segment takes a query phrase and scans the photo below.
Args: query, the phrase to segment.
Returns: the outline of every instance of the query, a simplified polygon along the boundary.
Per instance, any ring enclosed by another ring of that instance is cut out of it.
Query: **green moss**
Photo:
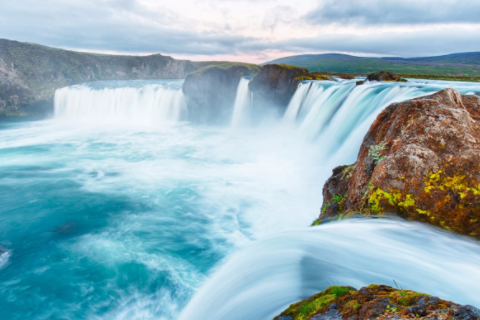
[[[236,68],[241,68],[247,71],[249,72],[247,73],[253,74],[257,72],[257,71],[261,69],[261,66],[253,64],[246,63],[232,62],[210,62],[206,65],[200,68],[191,73],[191,74],[195,75],[199,75],[202,74],[207,71],[215,68],[230,71]]]
[[[310,298],[291,305],[282,314],[275,318],[276,320],[281,316],[291,316],[293,320],[303,320],[308,319],[314,315],[318,310],[324,307],[329,305],[333,300],[340,298],[356,290],[352,287],[332,286],[324,291],[315,295]]]
[[[275,319],[285,316],[290,317],[294,320],[308,320],[318,314],[322,314],[328,311],[333,303],[335,307],[340,312],[343,319],[362,319],[370,313],[374,313],[374,317],[382,314],[389,313],[390,318],[394,312],[400,319],[407,314],[405,309],[418,304],[418,298],[424,296],[429,297],[430,295],[424,293],[401,289],[397,289],[384,285],[371,285],[358,291],[351,287],[333,286],[322,292],[300,302],[293,304]],[[428,308],[426,318],[436,318],[436,314],[456,305],[451,302],[440,299],[435,299],[426,301]],[[387,299],[387,306],[384,305]]]
[[[279,65],[282,69],[291,70],[304,73],[308,73],[308,71],[304,68],[299,67],[297,66],[285,64],[277,64],[278,67]]]
[[[351,178],[355,169],[355,164],[348,166],[343,169],[342,172],[342,179],[347,178]]]
[[[397,290],[388,295],[393,299],[399,304],[403,306],[410,306],[414,304],[417,297],[422,295],[429,296],[431,295],[429,295],[424,293],[416,292],[408,290]]]
[[[356,312],[360,307],[360,305],[357,300],[351,300],[344,305],[343,310],[344,312],[349,313],[356,313]]]

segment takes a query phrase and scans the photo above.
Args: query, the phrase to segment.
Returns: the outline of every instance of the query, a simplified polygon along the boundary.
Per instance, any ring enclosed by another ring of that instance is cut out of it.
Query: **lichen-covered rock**
[[[357,290],[351,287],[333,286],[322,292],[302,301],[293,304],[273,320],[340,320],[344,319],[355,320],[378,319],[378,320],[395,319],[454,320],[480,320],[480,310],[471,306],[464,306],[422,293],[401,289],[397,289],[384,285],[371,285]]]
[[[317,223],[349,216],[358,213],[369,215],[395,214],[410,220],[426,222],[455,232],[480,238],[480,123],[480,98],[476,96],[463,96],[453,89],[446,89],[432,95],[390,105],[376,119],[364,139],[355,164],[334,169],[334,174],[326,183],[323,190],[324,202],[321,215]]]
[[[242,77],[252,77],[261,67],[257,65],[240,63],[226,63],[218,65],[207,66],[187,75],[182,89],[187,99],[189,114],[189,120],[198,123],[220,123],[230,121],[233,110],[234,103],[239,82]]]
[[[394,74],[394,73],[383,71],[378,72],[367,75],[366,81],[384,81],[403,82],[407,82],[406,80],[401,78],[400,76]]]
[[[300,82],[304,80],[325,80],[325,75],[317,73],[311,73],[306,69],[294,66],[273,64],[269,64],[262,67],[255,77],[252,80],[249,85],[250,90],[253,92],[253,99],[254,109],[258,109],[265,106],[269,106],[279,108],[281,111],[285,109],[296,90]]]

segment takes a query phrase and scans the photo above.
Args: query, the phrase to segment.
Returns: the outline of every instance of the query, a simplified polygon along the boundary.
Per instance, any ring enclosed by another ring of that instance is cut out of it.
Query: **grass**
[[[212,61],[214,62],[208,62],[198,63],[201,67],[193,72],[191,73],[196,74],[200,74],[210,69],[217,68],[224,70],[229,70],[233,68],[242,67],[246,67],[249,72],[253,72],[257,71],[262,67],[260,66],[255,64],[236,62]]]
[[[423,79],[430,80],[437,80],[454,81],[475,82],[480,82],[480,76],[471,76],[449,75],[443,75],[423,74],[397,74],[403,78]]]
[[[391,60],[375,58],[366,58],[335,54],[328,54],[326,55],[308,55],[288,57],[275,60],[269,63],[288,64],[305,68],[312,72],[332,73],[361,74],[363,75],[384,70],[400,74],[404,77],[407,75],[431,75],[476,77],[480,77],[480,61],[472,60],[468,60],[469,63],[477,62],[471,65],[460,64],[459,62],[465,62],[459,59],[453,60],[456,63],[447,63],[448,59],[428,60],[419,59],[414,61],[406,60]]]

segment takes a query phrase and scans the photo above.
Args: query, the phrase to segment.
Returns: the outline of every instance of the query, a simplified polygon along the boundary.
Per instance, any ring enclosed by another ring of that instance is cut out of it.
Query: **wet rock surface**
[[[258,109],[263,106],[270,106],[284,111],[296,90],[300,82],[304,80],[324,80],[324,75],[314,73],[310,73],[307,69],[286,65],[270,64],[262,67],[256,76],[252,80],[249,85],[250,90],[253,92],[253,100],[254,108]]]
[[[365,137],[361,146],[357,160],[353,165],[335,168],[332,177],[325,183],[323,191],[324,201],[318,223],[344,218],[359,213],[366,215],[377,215],[394,214],[407,219],[424,222],[466,235],[480,238],[480,126],[478,122],[480,118],[480,98],[476,96],[463,96],[453,89],[446,89],[432,95],[390,105],[378,116]]]
[[[187,99],[190,120],[196,123],[223,123],[229,121],[233,112],[234,103],[239,83],[242,77],[252,77],[260,67],[256,65],[229,63],[224,65],[205,67],[187,75],[182,89]]]
[[[292,305],[274,320],[336,320],[345,319],[352,320],[375,319],[381,320],[388,319],[417,319],[444,320],[448,319],[457,320],[479,320],[480,310],[471,306],[464,306],[423,293],[400,289],[384,285],[370,285],[359,290],[349,287],[333,286],[322,292]]]
[[[402,82],[406,82],[406,80],[401,78],[400,76],[394,74],[394,73],[383,71],[378,72],[367,75],[366,81],[385,81]]]

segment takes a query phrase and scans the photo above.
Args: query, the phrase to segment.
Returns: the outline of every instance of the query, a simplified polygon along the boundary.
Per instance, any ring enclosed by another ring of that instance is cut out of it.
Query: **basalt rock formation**
[[[274,320],[361,320],[373,319],[382,320],[392,319],[457,320],[480,320],[480,310],[474,307],[461,305],[426,294],[402,289],[397,289],[384,285],[371,285],[357,290],[351,287],[333,286],[309,298],[292,305],[280,315],[274,318]]]
[[[334,168],[332,177],[325,183],[323,191],[324,201],[321,214],[316,223],[340,219],[359,213],[366,215],[396,214],[406,219],[424,222],[466,235],[480,238],[480,98],[472,95],[461,95],[455,89],[446,89],[432,95],[390,105],[378,116],[365,137],[361,146],[357,160],[353,165]]]
[[[82,53],[52,48],[34,44],[0,39],[0,115],[16,115],[20,114],[41,115],[47,114],[53,110],[53,98],[55,90],[62,87],[90,81],[109,80],[158,79],[184,78],[188,72],[192,72],[208,63],[176,60],[170,57],[157,54],[148,56],[123,56]]]
[[[187,99],[190,120],[199,123],[223,123],[231,119],[234,103],[239,82],[242,77],[250,79],[249,90],[253,93],[252,112],[257,114],[253,118],[261,118],[261,114],[265,112],[272,112],[283,113],[295,91],[299,83],[303,80],[324,80],[330,78],[330,76],[317,73],[311,73],[305,69],[292,66],[280,65],[266,65],[262,67],[256,65],[240,63],[223,63],[225,64],[204,67],[188,75],[183,86],[183,91]]]
[[[384,71],[383,71],[378,72],[367,75],[366,81],[381,81],[400,82],[407,82],[407,80],[403,79],[399,76],[398,76],[393,73]]]
[[[307,69],[286,65],[270,64],[262,67],[258,73],[251,81],[249,85],[250,90],[253,92],[253,108],[257,109],[268,106],[272,107],[274,109],[279,109],[282,113],[286,108],[290,100],[295,92],[299,84],[303,80],[324,80],[330,77],[317,73],[310,73]]]
[[[239,82],[242,77],[252,77],[261,67],[257,65],[240,63],[226,63],[218,65],[205,67],[187,75],[182,89],[187,99],[190,120],[197,123],[222,123],[231,119],[234,104]]]

